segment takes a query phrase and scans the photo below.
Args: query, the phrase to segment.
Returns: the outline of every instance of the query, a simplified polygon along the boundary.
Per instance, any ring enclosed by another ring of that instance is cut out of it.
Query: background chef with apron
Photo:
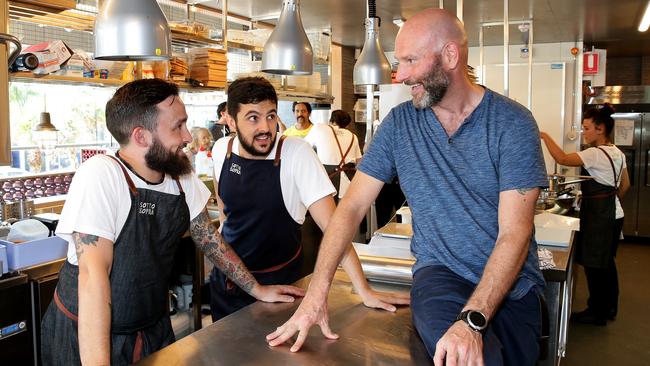
[[[319,124],[314,125],[305,139],[314,149],[319,159],[324,166],[329,177],[332,183],[338,192],[337,198],[342,198],[345,194],[350,183],[356,171],[356,165],[362,156],[357,137],[350,131],[345,128],[351,123],[351,118],[349,114],[342,110],[334,110],[330,116],[329,125]]]
[[[217,197],[221,215],[222,234],[261,284],[290,284],[301,277],[300,267],[303,256],[300,229],[308,210],[323,231],[326,227],[335,208],[332,196],[335,191],[323,167],[309,145],[300,138],[277,135],[277,95],[271,84],[264,77],[239,78],[229,86],[227,106],[230,128],[237,132],[236,137],[218,140],[213,149]],[[212,319],[217,320],[255,301],[252,297],[227,278],[219,269],[214,268],[210,278]],[[398,295],[377,293],[370,289],[364,277],[356,254],[351,246],[342,261],[343,266],[366,305],[395,311],[393,304],[408,303],[408,299]]]
[[[615,110],[608,104],[588,110],[584,113],[582,126],[584,142],[592,146],[577,153],[566,154],[546,133],[542,132],[541,137],[557,163],[567,166],[580,167],[583,175],[589,175],[594,178],[581,183],[582,199],[580,210],[580,229],[576,250],[576,261],[584,266],[589,292],[588,307],[583,311],[572,314],[572,320],[577,322],[598,325],[606,325],[607,320],[614,320],[618,310],[618,280],[616,266],[614,260],[623,224],[623,211],[619,200],[630,186],[626,165],[625,156],[611,141],[610,137],[614,126],[613,114]]]
[[[106,125],[113,136],[121,145],[116,157],[99,155],[88,160],[77,170],[70,187],[57,229],[57,234],[69,242],[67,261],[61,269],[53,300],[42,321],[42,359],[44,365],[76,365],[81,364],[124,365],[133,363],[174,341],[174,335],[167,312],[169,276],[181,235],[189,229],[195,242],[215,265],[222,269],[240,286],[258,298],[267,301],[287,301],[286,294],[301,295],[303,290],[288,286],[265,287],[258,284],[229,245],[225,243],[209,219],[205,207],[211,193],[192,172],[191,165],[182,148],[192,139],[186,126],[187,116],[176,85],[159,79],[133,81],[119,89],[106,106]]]

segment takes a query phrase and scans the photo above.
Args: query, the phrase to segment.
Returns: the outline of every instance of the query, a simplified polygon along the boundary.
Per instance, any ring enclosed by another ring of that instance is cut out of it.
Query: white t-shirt
[[[585,168],[594,179],[598,183],[609,186],[614,186],[615,182],[610,161],[601,150],[595,147],[591,147],[582,151],[577,152],[583,162]],[[615,169],[618,186],[620,186],[620,176],[622,168],[626,168],[626,159],[624,154],[614,145],[601,145],[599,147],[605,150],[612,160]],[[616,219],[624,217],[624,213],[618,197],[616,197]]]
[[[56,235],[68,241],[68,261],[72,264],[77,265],[77,259],[75,247],[71,237],[72,232],[77,232],[99,236],[113,242],[117,239],[127,219],[131,205],[131,200],[128,184],[121,168],[112,158],[102,155],[96,155],[81,165],[74,175],[57,227]],[[194,174],[190,173],[178,178],[183,189],[190,214],[190,219],[197,217],[205,207],[211,194],[208,189]],[[176,195],[180,194],[178,187],[174,179],[167,174],[161,184],[150,185],[126,168],[136,188],[143,188]]]
[[[328,125],[322,124],[315,124],[312,128],[308,135],[305,137],[305,141],[315,148],[319,159],[324,165],[338,165],[342,157],[332,131]],[[345,159],[345,163],[354,162],[362,157],[359,145],[358,140],[351,131],[333,125],[333,127],[344,154],[354,138],[352,146]]]
[[[288,212],[297,223],[302,224],[308,209],[313,203],[328,195],[332,195],[336,192],[323,167],[311,147],[301,138],[289,136],[284,140],[281,153],[280,182],[283,199]],[[229,138],[222,138],[215,143],[212,152],[215,170],[214,175],[218,182],[227,151]],[[265,160],[274,160],[280,135],[277,135],[275,145]],[[239,141],[235,136],[231,153],[239,155]]]

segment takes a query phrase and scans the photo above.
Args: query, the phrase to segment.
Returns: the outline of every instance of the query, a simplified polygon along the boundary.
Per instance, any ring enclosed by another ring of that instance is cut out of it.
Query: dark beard
[[[148,167],[153,170],[168,174],[176,179],[181,176],[192,172],[192,165],[188,158],[185,154],[179,155],[166,149],[158,138],[154,136],[152,145],[145,156],[145,160]]]
[[[414,98],[413,103],[416,108],[421,109],[430,108],[437,105],[444,97],[449,85],[449,76],[442,70],[440,56],[438,55],[430,71],[419,81],[423,86],[425,92],[417,102]]]
[[[272,139],[267,151],[259,151],[253,146],[252,141],[257,137],[267,135],[271,137],[273,135],[270,133],[262,133],[254,135],[250,143],[244,139],[238,128],[237,129],[237,137],[240,143],[240,146],[248,153],[253,156],[267,156],[273,148],[275,144],[275,138]],[[277,139],[277,134],[276,137]]]

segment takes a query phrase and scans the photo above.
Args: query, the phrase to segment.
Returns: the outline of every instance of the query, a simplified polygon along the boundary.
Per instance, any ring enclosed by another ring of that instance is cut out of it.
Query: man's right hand
[[[305,290],[294,286],[284,285],[273,285],[265,286],[258,284],[256,284],[251,291],[251,295],[258,300],[265,302],[294,302],[296,297],[301,297],[305,296]]]
[[[277,346],[282,344],[298,333],[297,339],[289,351],[293,352],[297,352],[302,346],[308,334],[309,330],[314,324],[318,324],[324,336],[329,339],[339,339],[338,335],[332,332],[328,323],[327,299],[318,299],[308,295],[302,302],[291,318],[274,332],[265,337],[270,346]]]

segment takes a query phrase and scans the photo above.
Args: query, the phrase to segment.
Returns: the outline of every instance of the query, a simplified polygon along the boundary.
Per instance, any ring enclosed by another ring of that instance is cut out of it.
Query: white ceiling
[[[584,40],[586,45],[593,45],[610,49],[610,54],[627,55],[650,54],[650,35],[639,33],[636,29],[646,5],[647,0],[509,0],[509,17],[510,21],[534,19],[534,43],[563,42]],[[361,47],[364,39],[364,20],[366,16],[366,0],[300,0],[303,24],[307,30],[331,29],[334,42],[348,46]],[[392,23],[392,19],[400,17],[406,19],[418,11],[431,6],[438,6],[438,1],[414,0],[376,0],[377,12],[382,19],[380,39],[385,51],[393,50],[395,36],[399,28]],[[503,0],[465,0],[463,16],[471,45],[478,45],[478,34],[481,23],[503,21]],[[228,11],[252,19],[264,19],[278,15],[281,9],[282,0],[228,0]],[[485,32],[485,45],[502,44],[503,31],[501,27],[493,27]],[[520,33],[516,26],[511,26],[511,43],[522,42]],[[208,0],[201,3],[210,7],[221,9],[223,0]],[[456,0],[444,0],[445,9],[456,12]]]

